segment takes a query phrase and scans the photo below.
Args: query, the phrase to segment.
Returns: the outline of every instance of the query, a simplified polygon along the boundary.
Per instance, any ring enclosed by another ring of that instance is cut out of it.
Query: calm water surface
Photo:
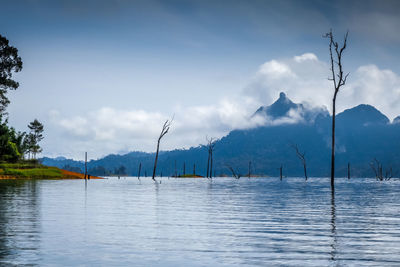
[[[206,179],[161,179],[161,185],[144,178],[139,182],[135,177],[116,179],[83,181],[79,180],[10,181],[0,180],[0,265],[34,265],[153,266],[195,266],[274,265],[331,266],[354,265],[394,266],[400,264],[400,180],[378,182],[373,179],[337,179],[335,192],[332,196],[328,178],[313,178],[306,182],[299,178],[288,178],[281,182],[276,178],[235,179],[227,178],[216,178],[211,182]]]

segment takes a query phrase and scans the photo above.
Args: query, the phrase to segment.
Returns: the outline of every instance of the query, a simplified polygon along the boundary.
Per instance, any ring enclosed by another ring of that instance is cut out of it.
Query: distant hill
[[[233,166],[237,172],[245,175],[248,171],[248,162],[252,162],[252,173],[262,175],[277,176],[279,172],[278,168],[283,164],[283,171],[285,176],[302,176],[302,166],[290,144],[297,144],[301,150],[305,152],[310,176],[328,176],[330,165],[330,144],[331,118],[326,108],[317,108],[292,102],[285,94],[281,92],[279,99],[270,106],[260,107],[254,114],[265,116],[267,122],[266,126],[243,130],[235,130],[216,142],[214,156],[214,167],[217,175],[231,174],[227,166]],[[369,164],[375,158],[382,162],[384,168],[392,167],[394,172],[400,175],[400,122],[399,116],[391,123],[388,118],[371,105],[360,105],[353,108],[348,109],[337,115],[336,123],[337,127],[336,172],[338,176],[346,176],[347,162],[350,162],[353,176],[367,177],[374,175]],[[158,168],[158,175],[162,172],[164,176],[173,174],[177,165],[177,174],[182,174],[184,164],[186,173],[193,173],[193,168],[195,163],[197,174],[205,175],[207,160],[207,148],[201,145],[185,150],[164,151],[160,153]],[[154,158],[154,153],[132,152],[124,155],[110,155],[98,160],[93,160],[88,163],[88,167],[93,175],[103,175],[116,172],[122,165],[128,175],[137,175],[138,165],[142,162],[142,175],[146,172],[151,175]],[[42,161],[45,165],[61,167],[68,166],[83,169],[83,162],[60,158],[54,159],[44,157]]]

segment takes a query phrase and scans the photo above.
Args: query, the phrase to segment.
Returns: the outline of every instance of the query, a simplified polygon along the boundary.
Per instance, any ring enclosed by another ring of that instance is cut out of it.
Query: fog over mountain
[[[256,110],[253,116],[258,115],[265,116],[268,122],[264,125],[249,129],[234,130],[216,142],[214,154],[214,164],[216,175],[231,174],[227,166],[234,166],[239,173],[246,174],[248,170],[248,164],[250,160],[253,166],[251,172],[260,175],[277,176],[279,167],[283,165],[285,176],[302,176],[302,166],[290,144],[296,144],[306,155],[310,176],[326,176],[329,172],[331,118],[326,108],[311,107],[306,104],[294,103],[282,92],[278,100],[269,106],[263,106]],[[346,176],[347,163],[351,164],[352,176],[374,176],[369,163],[376,158],[382,163],[385,169],[393,168],[394,173],[400,170],[400,157],[398,151],[400,151],[400,125],[398,117],[392,122],[383,114],[372,106],[362,104],[337,114],[337,176]],[[164,151],[160,154],[158,166],[158,174],[173,175],[177,165],[177,174],[182,173],[184,163],[186,168],[186,173],[192,173],[194,163],[196,167],[196,174],[205,175],[207,158],[207,148],[203,145],[188,149]],[[142,173],[151,174],[155,154],[142,152],[131,152],[123,155],[110,155],[97,160],[92,160],[88,163],[88,167],[92,174],[103,175],[114,172],[122,166],[128,175],[137,175],[138,165],[142,162]],[[41,160],[47,165],[79,169],[83,170],[83,162],[60,158],[53,159],[45,157]]]
[[[288,98],[284,92],[281,92],[278,100],[269,106],[262,106],[255,112],[253,116],[257,115],[261,115],[266,119],[267,123],[273,124],[292,123],[300,122],[307,123],[312,123],[319,116],[328,116],[329,114],[328,110],[324,107],[314,107],[310,105],[303,103],[298,104],[294,103]]]

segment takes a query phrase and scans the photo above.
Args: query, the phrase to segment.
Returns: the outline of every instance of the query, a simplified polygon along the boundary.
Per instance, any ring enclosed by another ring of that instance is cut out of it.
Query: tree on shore
[[[12,79],[13,74],[22,70],[22,61],[18,54],[18,49],[9,45],[9,41],[0,34],[0,160],[3,161],[15,162],[23,158],[27,148],[25,143],[26,133],[22,132],[18,132],[12,127],[8,126],[7,114],[6,109],[10,102],[7,96],[7,91],[16,89],[19,87],[19,83]]]
[[[40,123],[36,118],[35,120],[31,122],[28,126],[29,130],[30,128],[30,132],[27,136],[27,141],[26,141],[28,148],[28,152],[32,153],[33,159],[36,159],[36,154],[41,152],[42,148],[40,147],[39,142],[44,139],[43,135],[44,127],[42,123]]]
[[[14,162],[18,160],[21,156],[21,155],[20,151],[18,151],[18,147],[13,141],[12,143],[13,136],[13,132],[14,132],[11,127],[10,129],[7,124],[7,120],[6,119],[3,123],[1,116],[0,117],[0,161]]]
[[[329,39],[329,47],[331,68],[331,72],[332,76],[328,79],[332,81],[334,86],[334,93],[332,101],[332,132],[331,165],[331,187],[334,188],[335,166],[335,127],[336,105],[336,101],[337,95],[341,87],[345,85],[349,73],[344,74],[342,64],[342,56],[345,49],[346,49],[347,43],[348,31],[345,35],[344,40],[342,45],[339,45],[334,39],[333,34],[331,29],[330,32],[325,34],[324,37]]]
[[[6,94],[10,90],[14,90],[19,87],[19,83],[13,80],[12,77],[13,74],[22,70],[23,63],[21,59],[18,54],[18,49],[14,47],[9,45],[9,41],[4,37],[0,34],[0,115],[6,115],[6,109],[10,102]]]

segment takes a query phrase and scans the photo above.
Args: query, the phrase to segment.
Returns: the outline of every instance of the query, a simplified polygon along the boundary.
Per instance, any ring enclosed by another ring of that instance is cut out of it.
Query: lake
[[[400,180],[379,182],[374,179],[336,179],[335,193],[331,195],[329,178],[311,178],[307,182],[302,178],[255,178],[249,179],[215,178],[212,182],[206,179],[191,179],[159,178],[160,183],[156,184],[149,178],[142,178],[140,182],[134,177],[100,180],[44,180],[30,181],[0,180],[0,265],[65,265],[122,266],[264,266],[268,265],[325,266],[362,265],[387,266],[400,265]]]

